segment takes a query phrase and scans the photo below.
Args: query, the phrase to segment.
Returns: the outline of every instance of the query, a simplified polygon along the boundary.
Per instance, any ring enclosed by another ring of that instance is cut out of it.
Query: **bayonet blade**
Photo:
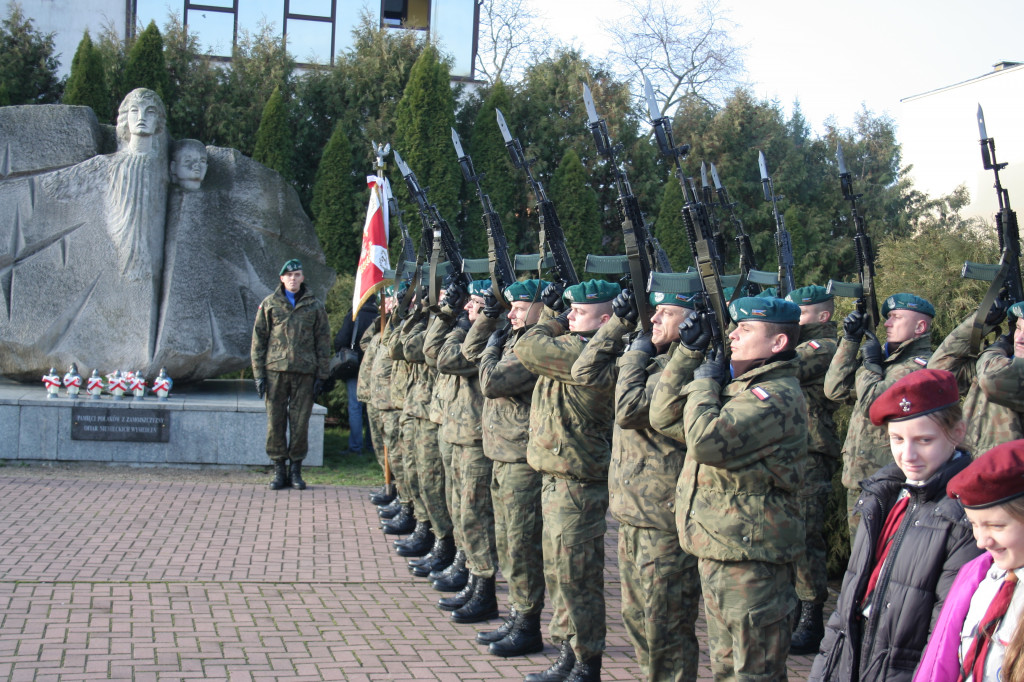
[[[766,165],[766,160],[763,151],[759,151],[758,163],[762,182],[765,182],[769,180],[769,177]]]
[[[452,140],[454,146],[457,153],[459,159],[465,158],[466,154],[464,152],[461,142],[461,140],[457,132],[454,128],[451,128]]]
[[[513,138],[506,123],[502,112],[497,108],[495,109],[496,115],[497,123],[506,144],[512,142]]]
[[[395,150],[394,155],[396,164],[399,168],[401,173],[402,173],[403,177],[407,177],[412,173],[408,166],[401,157],[397,150]]]
[[[662,117],[662,113],[657,101],[653,87],[649,79],[645,75],[644,79],[645,95],[647,101],[648,111],[652,121],[659,121]]]
[[[848,173],[842,148],[841,143],[837,142],[837,150],[836,154],[839,167],[840,175],[847,175]]]
[[[711,171],[712,179],[715,186],[716,190],[722,190],[722,185],[716,167],[713,162],[710,167]]]
[[[977,117],[979,129],[980,136],[982,141],[989,139],[988,137],[983,110],[979,102],[977,112]]]
[[[583,87],[583,97],[585,106],[588,116],[588,120],[591,125],[595,124],[600,120],[595,107],[591,91],[588,85],[584,82]]]
[[[707,173],[707,168],[704,160],[702,160],[700,170],[702,185],[703,188],[709,188]]]

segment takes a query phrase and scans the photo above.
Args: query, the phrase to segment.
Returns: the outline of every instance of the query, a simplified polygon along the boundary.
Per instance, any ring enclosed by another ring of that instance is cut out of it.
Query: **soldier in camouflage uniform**
[[[785,299],[800,305],[800,338],[796,351],[798,359],[798,376],[808,407],[808,457],[805,470],[804,485],[799,498],[806,531],[806,552],[796,563],[796,593],[800,603],[800,618],[792,637],[790,654],[815,654],[824,633],[823,608],[828,596],[827,556],[828,548],[825,536],[825,514],[832,488],[832,478],[839,464],[840,448],[834,417],[838,405],[824,396],[824,378],[837,349],[837,325],[833,320],[834,298],[823,286],[812,285],[793,290]]]
[[[527,463],[528,431],[532,396],[537,377],[524,366],[512,350],[520,337],[540,320],[544,307],[537,296],[549,283],[533,279],[512,284],[502,293],[511,306],[507,315],[510,327],[501,326],[504,309],[493,294],[485,294],[484,314],[474,323],[462,345],[463,355],[471,362],[478,363],[480,386],[483,395],[482,440],[485,455],[493,461],[490,493],[494,512],[495,542],[499,566],[508,584],[510,607],[506,621],[496,630],[477,633],[477,642],[488,645],[490,654],[507,657],[537,653],[544,648],[539,621],[544,599],[544,582],[541,535],[541,475]]]
[[[329,324],[324,306],[305,285],[301,262],[295,258],[285,263],[280,272],[281,285],[261,302],[256,315],[251,344],[251,361],[257,392],[261,399],[265,397],[268,418],[266,450],[275,467],[275,477],[269,486],[275,490],[293,486],[301,490],[307,487],[301,477],[301,464],[308,450],[308,425],[314,402],[328,376],[329,361],[332,354]]]
[[[603,587],[605,516],[608,505],[607,478],[610,454],[614,383],[582,384],[572,379],[571,368],[594,333],[612,316],[611,300],[621,291],[617,284],[593,280],[566,288],[563,299],[572,306],[553,320],[537,324],[520,338],[513,350],[526,369],[538,374],[531,405],[528,463],[542,475],[543,549],[546,587],[552,603],[551,639],[560,647],[560,658],[544,673],[527,675],[526,681],[559,680],[581,682],[599,679],[605,640],[605,607]],[[560,287],[550,284],[542,298],[548,307],[560,305]]]
[[[381,316],[377,316],[372,322],[360,338],[359,345],[363,353],[363,357],[357,374],[356,393],[357,400],[365,404],[367,409],[367,419],[374,448],[374,454],[380,466],[384,470],[384,446],[381,416],[379,412],[372,404],[372,378],[373,364],[380,345],[381,330],[380,325]]]
[[[393,403],[391,395],[394,383],[399,381],[394,371],[397,364],[390,357],[390,343],[396,330],[398,298],[404,289],[400,284],[397,295],[394,287],[388,287],[385,291],[385,323],[380,336],[379,349],[374,359],[371,371],[371,405],[380,413],[380,428],[390,471],[395,484],[396,496],[389,507],[382,507],[379,512],[387,516],[392,509],[396,514],[407,507],[402,504],[401,493],[403,486],[403,454],[406,446],[401,440],[399,422],[402,411]]]
[[[1000,444],[1024,437],[1024,362],[1017,358],[1016,350],[1024,351],[1024,304],[1018,303],[1010,309],[1018,318],[1010,323],[1016,326],[1011,332],[1001,336],[978,355],[971,355],[970,342],[976,312],[970,315],[944,339],[929,360],[928,368],[949,370],[956,376],[961,397],[965,397],[963,404],[963,416],[967,426],[964,442],[971,452],[983,453]],[[998,312],[986,324],[986,332],[1001,322]]]
[[[839,403],[854,404],[843,449],[843,467],[842,482],[847,491],[851,544],[856,534],[859,516],[854,514],[860,493],[860,482],[874,474],[892,459],[887,430],[872,425],[868,416],[871,403],[892,384],[909,373],[926,367],[932,352],[930,334],[934,308],[927,300],[912,294],[902,293],[888,297],[882,307],[882,316],[885,320],[886,342],[884,351],[872,331],[865,329],[864,315],[855,310],[843,321],[844,335],[825,377],[824,389],[826,398]],[[866,335],[867,341],[860,346]]]
[[[730,333],[731,364],[714,348],[687,381],[694,362],[700,359],[712,336],[705,320],[684,323],[679,347],[663,371],[651,401],[650,422],[659,432],[686,443],[686,458],[677,484],[675,514],[682,549],[697,557],[708,627],[709,651],[715,680],[785,680],[793,613],[797,602],[794,587],[794,563],[804,551],[805,532],[799,502],[807,450],[807,406],[797,378],[798,366],[795,349],[799,335],[799,307],[786,300],[745,297],[731,302],[729,312],[737,327]]]
[[[699,656],[695,625],[699,609],[700,583],[696,558],[681,549],[674,513],[676,484],[683,466],[685,447],[651,428],[648,416],[652,392],[679,339],[678,326],[688,318],[694,307],[694,296],[681,292],[663,291],[650,293],[653,332],[640,334],[621,355],[625,336],[634,330],[638,313],[631,300],[633,291],[625,290],[614,300],[615,316],[596,333],[572,368],[573,379],[584,384],[599,384],[615,380],[615,422],[608,482],[611,514],[620,524],[618,538],[619,569],[622,592],[622,616],[645,680],[679,682],[696,680]]]

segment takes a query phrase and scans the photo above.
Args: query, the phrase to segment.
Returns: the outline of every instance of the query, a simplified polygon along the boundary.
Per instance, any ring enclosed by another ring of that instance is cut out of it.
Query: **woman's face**
[[[948,435],[930,415],[924,415],[912,419],[887,423],[891,449],[895,461],[909,481],[924,482],[937,472],[952,456],[959,441],[963,436],[966,426],[961,422],[953,434]]]
[[[1024,567],[1024,524],[1009,514],[1004,505],[984,509],[966,509],[966,514],[971,523],[977,546],[981,549],[989,552],[993,559],[994,565],[1003,570],[1011,570]]]
[[[134,136],[150,136],[156,134],[159,122],[159,112],[158,108],[154,103],[144,100],[138,100],[129,104],[127,121],[129,132]]]

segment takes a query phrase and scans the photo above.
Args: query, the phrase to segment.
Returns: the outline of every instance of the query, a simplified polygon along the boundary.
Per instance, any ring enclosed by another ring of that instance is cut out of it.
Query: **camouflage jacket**
[[[808,405],[808,451],[832,459],[839,459],[841,448],[834,419],[834,413],[840,405],[826,398],[824,390],[824,379],[838,346],[836,322],[830,322],[801,325],[800,344],[795,348],[799,360],[797,374]]]
[[[844,464],[842,482],[847,489],[857,490],[860,481],[867,478],[892,461],[892,457],[886,426],[875,427],[870,421],[868,412],[873,401],[899,379],[914,371],[925,367],[932,353],[929,333],[901,344],[883,361],[884,376],[862,367],[859,358],[859,344],[843,338],[825,377],[824,390],[826,398],[841,403],[853,404],[847,435],[842,451]]]
[[[964,442],[971,451],[979,455],[999,444],[1024,437],[1024,424],[1021,417],[1024,410],[1024,362],[1007,355],[999,346],[990,346],[978,356],[970,355],[970,340],[975,314],[971,314],[945,338],[929,361],[928,368],[948,370],[956,375],[961,395],[966,395],[963,405],[963,416],[967,426]]]
[[[390,403],[393,409],[404,410],[405,400],[412,386],[412,372],[410,364],[405,360],[403,342],[403,330],[406,326],[411,324],[413,317],[408,317],[404,321],[394,320],[388,330],[382,342],[387,345],[389,355],[392,360],[392,380],[388,386]]]
[[[556,319],[536,324],[517,340],[513,350],[526,369],[538,375],[532,398],[527,459],[532,468],[544,474],[590,482],[606,482],[610,459],[614,382],[580,383],[572,379],[571,370],[593,332],[582,334],[567,332]]]
[[[443,423],[448,406],[455,397],[456,387],[456,376],[439,372],[435,377],[430,403],[428,407],[428,416],[431,421],[439,425]],[[448,333],[452,328],[452,321],[448,319],[443,319],[439,316],[434,316],[431,320],[424,338],[424,356],[427,362],[431,363],[436,369],[438,355]]]
[[[490,335],[498,326],[501,321],[482,316],[474,323],[462,345],[462,351],[467,360],[478,362],[480,390],[483,396],[482,427],[482,440],[485,456],[495,461],[514,463],[526,463],[529,437],[530,413],[533,392],[537,379],[535,374],[526,369],[512,349],[527,329],[512,330],[502,346],[485,347]]]
[[[406,415],[421,419],[429,419],[429,408],[431,403],[436,369],[428,363],[423,351],[426,333],[430,320],[429,316],[424,316],[409,327],[403,328],[402,351],[409,368],[411,377],[409,393],[406,398],[403,410]]]
[[[687,384],[683,420],[687,455],[676,488],[676,518],[682,549],[695,556],[720,561],[758,561],[789,564],[804,553],[805,529],[799,503],[807,454],[807,405],[796,376],[798,368],[792,351],[744,373],[722,387],[710,379],[696,379]]]
[[[327,380],[329,363],[333,350],[328,318],[324,306],[304,284],[297,294],[294,309],[288,300],[282,284],[261,302],[256,314],[251,343],[251,361],[254,379],[266,378],[266,371],[287,372],[312,375],[321,380]]]
[[[391,398],[392,375],[393,365],[388,344],[390,334],[395,330],[390,324],[386,322],[383,331],[377,337],[378,348],[372,359],[370,382],[370,402],[377,410],[388,410],[393,409]]]
[[[455,381],[455,397],[448,405],[445,417],[441,424],[439,437],[448,442],[463,445],[479,444],[482,439],[482,418],[483,398],[480,387],[477,364],[466,359],[462,352],[462,347],[467,331],[456,326],[446,336],[442,347],[438,355],[438,372],[453,377]]]
[[[356,390],[357,398],[360,402],[371,403],[372,372],[374,359],[380,344],[379,324],[371,324],[360,338],[360,345],[363,350],[363,357],[359,367]]]
[[[649,408],[655,385],[675,346],[670,347],[668,352],[652,357],[642,351],[627,351],[618,357],[624,345],[622,336],[636,326],[613,315],[611,320],[600,328],[572,368],[573,378],[580,381],[599,380],[604,373],[617,374],[615,386],[615,420],[609,476],[610,511],[616,520],[636,527],[656,529],[673,534],[677,533],[675,517],[675,487],[684,462],[685,448],[681,443],[654,430],[649,422]]]

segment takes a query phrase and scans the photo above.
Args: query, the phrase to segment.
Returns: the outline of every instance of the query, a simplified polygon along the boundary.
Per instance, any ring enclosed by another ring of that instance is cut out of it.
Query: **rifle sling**
[[[1010,264],[1003,258],[998,273],[991,283],[976,313],[972,327],[969,352],[972,357],[979,354],[984,333],[985,321],[993,307],[1005,283]]]
[[[651,331],[652,325],[648,302],[645,289],[646,281],[643,270],[633,222],[627,217],[622,223],[623,238],[629,269],[629,274],[631,279],[635,302],[638,313],[638,320],[645,333]]]

